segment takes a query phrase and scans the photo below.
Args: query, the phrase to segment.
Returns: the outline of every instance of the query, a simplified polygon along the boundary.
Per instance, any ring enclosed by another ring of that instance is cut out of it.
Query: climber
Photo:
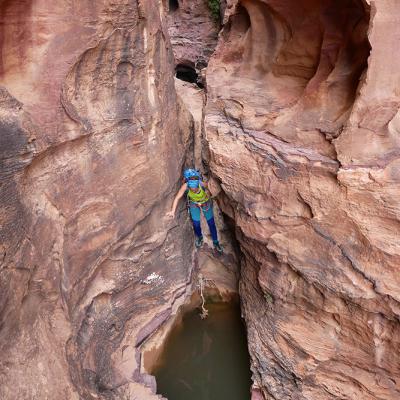
[[[218,253],[222,253],[223,249],[218,240],[218,236],[213,213],[213,206],[211,197],[206,193],[207,183],[202,181],[199,171],[192,169],[186,169],[184,172],[184,178],[185,182],[180,189],[174,199],[171,211],[167,213],[167,216],[173,218],[179,201],[183,196],[186,193],[189,212],[192,220],[194,232],[196,237],[195,242],[196,247],[199,248],[203,245],[203,238],[200,220],[202,212],[207,221],[212,238],[214,247]]]

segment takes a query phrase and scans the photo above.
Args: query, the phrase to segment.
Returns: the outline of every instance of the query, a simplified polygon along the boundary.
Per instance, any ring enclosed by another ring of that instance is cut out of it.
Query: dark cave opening
[[[174,11],[178,10],[179,6],[179,4],[178,0],[169,0],[169,10],[170,12],[174,12]]]
[[[178,64],[176,67],[176,78],[187,82],[194,83],[199,87],[202,88],[204,87],[201,81],[195,68],[185,64]]]

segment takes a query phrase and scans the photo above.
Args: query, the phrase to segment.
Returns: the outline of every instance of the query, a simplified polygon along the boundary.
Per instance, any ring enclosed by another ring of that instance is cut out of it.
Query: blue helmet
[[[195,169],[186,169],[183,175],[186,181],[188,181],[192,178],[198,178],[196,179],[200,180],[201,176],[199,171]]]
[[[194,188],[198,188],[200,183],[200,181],[198,180],[188,180],[187,183],[188,183],[188,187],[194,189]]]

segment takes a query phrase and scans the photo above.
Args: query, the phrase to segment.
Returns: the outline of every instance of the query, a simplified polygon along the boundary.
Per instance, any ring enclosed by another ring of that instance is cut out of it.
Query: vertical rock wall
[[[219,22],[214,19],[210,11],[208,4],[208,0],[165,0],[168,25],[168,30],[173,48],[176,64],[182,64],[190,66],[199,70],[205,67],[216,46],[218,33],[220,28]]]
[[[243,254],[241,292],[244,312],[247,324],[254,379],[265,399],[325,400],[330,399],[396,399],[400,397],[400,357],[397,350],[400,338],[399,221],[398,159],[400,63],[397,50],[399,13],[397,1],[321,0],[244,0],[228,4],[226,22],[219,44],[207,70],[208,99],[206,109],[205,126],[210,155],[210,168],[221,189],[221,207],[236,224],[237,234]]]
[[[163,219],[178,185],[187,150],[192,150],[190,131],[202,131],[200,108],[196,114],[197,128],[184,106],[187,90],[177,100],[173,83],[174,61],[163,17],[171,2],[112,0],[49,3],[45,0],[4,0],[0,2],[0,175],[0,260],[0,397],[6,399],[152,398],[153,378],[140,373],[140,345],[182,303],[190,280],[191,234],[184,211],[175,222]],[[399,97],[398,10],[397,0],[364,1],[360,0],[227,0],[225,26],[207,72],[207,103],[204,121],[208,145],[206,162],[213,174],[212,189],[220,192],[219,205],[235,225],[243,256],[241,292],[257,396],[270,400],[397,399],[400,395],[399,323],[398,172]],[[203,68],[215,44],[217,31],[204,2],[180,2],[167,18],[177,61]]]
[[[171,312],[171,308],[182,300],[190,273],[191,243],[183,238],[191,233],[182,213],[177,221],[163,220],[180,182],[180,175],[190,143],[189,132],[180,130],[178,122],[180,117],[173,82],[173,57],[158,1],[71,1],[18,0],[0,2],[1,17],[0,66],[1,175],[0,336],[1,352],[0,395],[1,399],[64,399],[121,398],[132,390],[143,398],[151,392],[135,382],[153,383],[139,373],[140,356],[136,348]]]

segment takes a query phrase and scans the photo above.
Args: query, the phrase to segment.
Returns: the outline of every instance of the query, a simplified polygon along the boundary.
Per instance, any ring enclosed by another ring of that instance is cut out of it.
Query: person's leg
[[[218,235],[214,217],[212,204],[207,205],[202,207],[203,213],[207,221],[212,238],[212,239],[214,243],[218,243]]]
[[[203,238],[202,233],[200,219],[200,211],[199,207],[195,206],[190,206],[189,209],[192,221],[193,227],[196,237],[196,246],[200,246],[202,243]]]
[[[213,241],[214,248],[221,254],[223,253],[223,249],[218,240],[217,228],[216,228],[213,210],[212,202],[208,202],[210,203],[202,208],[203,213],[207,221],[209,228]]]

